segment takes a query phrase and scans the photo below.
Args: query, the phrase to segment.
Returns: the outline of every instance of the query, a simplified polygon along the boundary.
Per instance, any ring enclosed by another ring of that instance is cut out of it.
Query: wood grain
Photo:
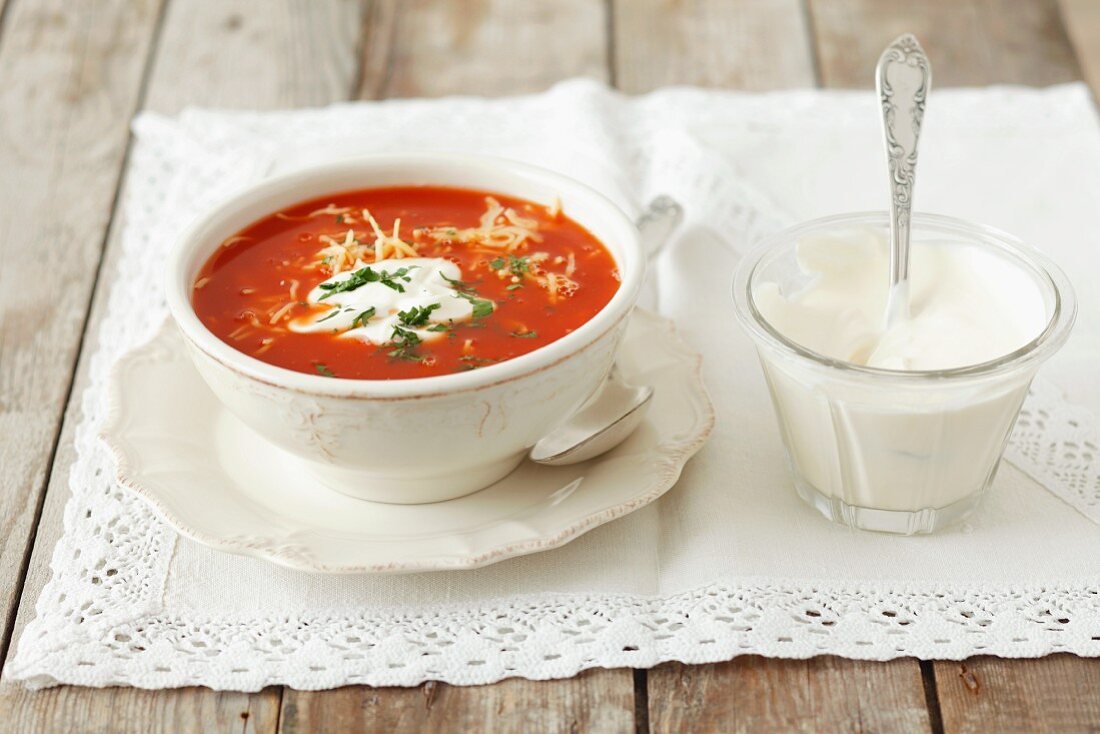
[[[577,76],[607,78],[606,9],[602,0],[557,0],[553,3],[504,0],[410,0],[381,4],[374,12],[365,51],[367,55],[359,91],[361,98],[433,96],[454,94],[501,95],[540,91],[562,79]],[[380,46],[386,50],[384,59],[377,51]]]
[[[349,98],[357,74],[360,13],[356,0],[269,0],[220,0],[216,2],[183,0],[169,4],[164,30],[154,60],[146,108],[170,115],[190,104],[221,108],[262,109],[323,105]]]
[[[267,107],[322,103],[345,99],[354,83],[357,33],[346,29],[359,29],[358,5],[344,0],[303,1],[233,0],[229,2],[175,2],[166,17],[148,83],[147,108],[170,112],[187,105]],[[120,729],[139,731],[274,730],[279,710],[279,688],[255,694],[222,694],[205,689],[159,690],[61,688],[33,693],[10,681],[0,680],[0,721],[19,720],[22,730],[110,731]],[[68,406],[15,626],[15,640],[33,614],[33,605],[49,576],[49,558],[62,530],[62,514],[69,495],[67,484],[69,468],[74,460],[73,433],[80,416],[79,397],[88,384],[89,352],[82,353],[72,396]],[[119,222],[113,221],[101,281],[96,291],[86,332],[94,342],[117,267]],[[301,76],[301,52],[287,52],[288,48],[318,48],[331,45],[327,63],[318,63],[316,77]],[[106,224],[112,198],[107,195],[95,217]],[[117,122],[124,131],[130,113],[127,109]],[[223,71],[235,67],[248,69],[248,76]],[[95,259],[85,266],[94,273]]]
[[[988,657],[973,658],[962,663],[947,661],[935,663],[937,686],[945,731],[965,733],[996,732],[1080,732],[1100,730],[1100,660],[1080,658],[1068,655],[1054,655],[1043,658],[1028,660],[1010,660]]]
[[[0,652],[3,656],[48,470],[65,402],[127,141],[127,122],[138,101],[148,51],[159,14],[159,0],[107,0],[96,5],[45,0],[35,3],[17,3],[7,11],[0,50],[0,468]]]
[[[801,0],[684,0],[676,3],[666,0],[614,0],[612,17],[614,73],[615,85],[627,92],[640,93],[662,86],[679,84],[752,90],[813,86],[815,78],[809,31]]]
[[[1059,5],[1062,17],[1062,21],[1075,53],[1076,60],[1084,78],[1090,85],[1094,98],[1100,96],[1100,3],[1095,0],[1060,0]]]
[[[279,730],[287,734],[334,731],[435,732],[522,732],[539,731],[562,732],[626,732],[634,728],[632,675],[618,670],[592,670],[567,680],[538,682],[514,679],[483,687],[456,687],[432,681],[417,688],[381,688],[349,687],[321,693],[305,694],[289,690],[285,692]]]
[[[834,657],[821,657],[803,661],[777,660],[748,655],[720,665],[690,666],[676,663],[659,666],[649,672],[649,719],[652,732],[711,731],[808,731],[816,732],[849,731],[927,731],[930,727],[919,667],[910,660],[865,664]]]
[[[221,692],[192,688],[153,691],[129,688],[75,689],[62,687],[43,691],[26,697],[8,711],[0,705],[3,718],[2,730],[10,732],[59,732],[76,733],[140,732],[144,734],[186,732],[221,732],[237,734],[252,734],[275,731],[277,725],[279,689],[271,688],[257,694]]]
[[[892,39],[908,31],[917,35],[933,65],[933,88],[939,87],[1007,83],[1042,85],[1079,79],[1079,72],[1055,0],[929,0],[925,2],[882,2],[878,0],[809,0],[822,83],[828,87],[873,88],[873,69],[882,50]]]

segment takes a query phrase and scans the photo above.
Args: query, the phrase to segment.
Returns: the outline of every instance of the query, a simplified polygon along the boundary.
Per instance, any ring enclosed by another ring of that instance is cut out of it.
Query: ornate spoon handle
[[[891,211],[891,291],[901,291],[905,300],[901,313],[908,314],[908,300],[904,284],[908,281],[909,259],[910,221],[918,142],[927,96],[931,82],[931,71],[928,59],[915,37],[908,33],[898,38],[886,48],[879,60],[876,70],[876,86],[881,104],[883,129],[889,169],[892,200]]]

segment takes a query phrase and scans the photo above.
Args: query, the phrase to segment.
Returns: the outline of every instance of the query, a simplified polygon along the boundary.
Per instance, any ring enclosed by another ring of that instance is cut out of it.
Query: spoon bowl
[[[536,463],[553,466],[576,464],[596,457],[612,449],[626,439],[638,427],[645,416],[654,393],[652,387],[631,385],[623,380],[617,368],[613,368],[607,380],[595,397],[565,424],[538,441],[530,451],[529,458]]]

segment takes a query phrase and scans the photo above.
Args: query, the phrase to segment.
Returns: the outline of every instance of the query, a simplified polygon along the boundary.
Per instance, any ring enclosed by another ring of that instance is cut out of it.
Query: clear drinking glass
[[[1065,342],[1076,314],[1075,297],[1066,275],[1042,254],[1013,237],[991,228],[944,216],[917,214],[912,217],[912,242],[980,246],[1006,258],[1034,277],[1043,295],[1048,320],[1046,328],[1028,344],[995,360],[954,369],[927,371],[901,371],[863,366],[827,357],[796,344],[774,329],[757,309],[753,295],[757,283],[776,282],[784,293],[793,293],[808,285],[814,277],[803,272],[796,262],[796,247],[802,237],[872,230],[888,238],[889,220],[886,211],[838,215],[811,221],[770,236],[740,262],[734,281],[734,297],[738,318],[754,340],[776,412],[797,494],[829,519],[858,529],[904,534],[931,533],[970,514],[991,483],[1031,381],[1038,367]]]

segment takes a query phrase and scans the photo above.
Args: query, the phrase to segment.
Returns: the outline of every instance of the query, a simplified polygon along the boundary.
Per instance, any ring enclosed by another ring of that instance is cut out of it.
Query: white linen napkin
[[[6,673],[36,686],[64,683],[166,687],[193,685],[252,690],[274,683],[316,689],[348,684],[411,685],[430,678],[473,685],[515,675],[537,678],[567,677],[586,667],[649,666],[665,660],[716,661],[739,655],[962,658],[978,653],[1026,657],[1057,651],[1100,656],[1100,487],[1095,412],[1099,409],[1100,259],[1092,213],[1100,196],[1100,126],[1084,86],[935,91],[930,100],[922,143],[917,208],[993,224],[1043,248],[1069,272],[1080,293],[1080,320],[1067,346],[1042,372],[1043,381],[1027,404],[1029,427],[1016,435],[1009,456],[1019,467],[1004,466],[991,493],[971,520],[938,536],[905,538],[856,533],[828,523],[796,498],[786,474],[774,417],[751,345],[734,323],[729,282],[738,256],[756,235],[782,223],[842,211],[883,208],[888,204],[875,100],[871,93],[802,91],[756,95],[677,88],[629,99],[591,81],[572,81],[537,96],[491,101],[464,98],[355,104],[280,113],[185,112],[176,119],[145,115],[136,121],[121,269],[114,276],[109,312],[96,344],[63,536],[53,558],[53,573]],[[526,160],[587,180],[634,213],[652,196],[667,192],[685,206],[688,221],[655,266],[655,305],[704,356],[704,373],[720,418],[711,440],[663,499],[558,549],[466,572],[381,577],[316,577],[212,551],[180,538],[110,478],[114,470],[96,435],[109,368],[119,355],[150,337],[165,315],[163,303],[149,303],[148,280],[156,278],[173,235],[190,215],[268,171],[351,153],[411,148],[483,152]]]

